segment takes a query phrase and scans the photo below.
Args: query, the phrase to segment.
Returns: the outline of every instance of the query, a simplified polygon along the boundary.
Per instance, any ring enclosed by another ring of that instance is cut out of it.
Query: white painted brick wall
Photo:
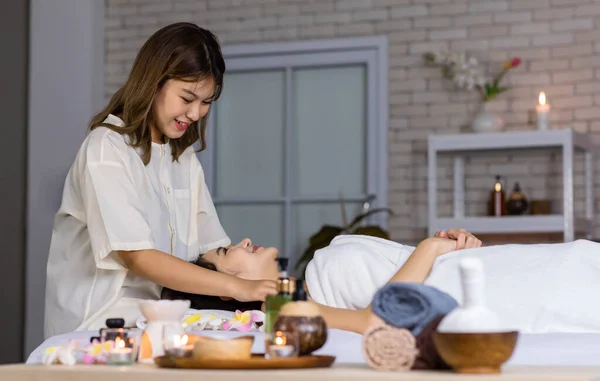
[[[538,92],[544,89],[552,106],[551,120],[554,126],[561,127],[568,125],[581,132],[590,133],[591,141],[600,142],[600,36],[600,2],[590,0],[161,0],[107,0],[106,24],[106,46],[105,89],[107,98],[123,83],[137,51],[149,35],[161,26],[178,21],[192,21],[213,30],[224,44],[327,38],[384,34],[389,40],[389,202],[397,213],[390,221],[391,237],[402,242],[415,243],[424,237],[427,215],[426,138],[431,133],[456,133],[465,130],[478,106],[476,95],[453,92],[438,71],[422,67],[421,54],[431,50],[449,49],[467,52],[476,56],[491,70],[497,70],[507,59],[517,56],[523,59],[523,65],[505,77],[512,89],[500,97],[494,109],[503,115],[507,130],[533,129],[528,123],[528,113],[535,105]],[[495,174],[505,175],[510,187],[518,180],[530,198],[551,198],[560,213],[561,192],[549,187],[561,185],[561,156],[547,151],[538,150],[509,155],[495,154],[475,155],[467,159],[467,213],[484,215],[488,193]],[[440,213],[452,214],[452,164],[449,158],[441,158],[439,174],[440,191],[437,197],[440,203]],[[584,162],[578,157],[577,162],[576,191],[576,211],[583,211],[582,175]],[[596,219],[596,237],[600,236],[600,219]],[[596,172],[596,185],[600,185],[600,168]],[[600,194],[595,204],[600,207]]]

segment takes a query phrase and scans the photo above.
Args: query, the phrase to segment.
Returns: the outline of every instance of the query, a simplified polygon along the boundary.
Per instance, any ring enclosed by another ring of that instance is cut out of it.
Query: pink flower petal
[[[83,363],[86,364],[94,364],[95,360],[95,357],[91,355],[87,354],[85,354],[82,358]]]
[[[225,330],[230,330],[232,326],[232,324],[228,321],[224,321],[222,325],[222,328]]]
[[[251,311],[252,321],[255,322],[263,322],[265,317],[265,314],[261,311],[253,311],[252,313]]]
[[[252,322],[249,322],[245,324],[240,324],[237,328],[237,330],[243,332],[247,332],[251,330],[252,326]]]

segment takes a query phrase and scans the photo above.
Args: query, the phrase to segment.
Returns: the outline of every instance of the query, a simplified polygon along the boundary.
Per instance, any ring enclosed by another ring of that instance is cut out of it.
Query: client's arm
[[[438,256],[447,253],[456,249],[456,241],[449,239],[436,237],[432,237],[424,240],[418,245],[404,264],[391,278],[387,283],[398,282],[412,282],[416,283],[423,282],[430,272],[435,261]],[[351,310],[347,309],[330,307],[318,304],[321,312],[329,328],[333,328],[351,331],[361,334],[365,331],[373,318],[370,307],[360,310]]]

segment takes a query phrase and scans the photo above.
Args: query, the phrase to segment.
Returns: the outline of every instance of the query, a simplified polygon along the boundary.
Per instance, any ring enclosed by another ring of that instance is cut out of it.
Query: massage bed
[[[520,330],[518,343],[512,357],[505,366],[579,366],[598,367],[597,377],[600,381],[600,309],[595,301],[600,293],[600,244],[589,241],[581,240],[575,242],[552,245],[508,245],[468,250],[449,254],[437,261],[426,283],[450,294],[460,303],[462,298],[457,265],[461,257],[472,255],[482,259],[486,273],[486,304],[493,310],[511,327]],[[311,295],[318,302],[338,307],[361,308],[371,300],[373,294],[408,256],[413,248],[384,240],[348,236],[336,238],[329,247],[318,252],[307,272],[307,285],[312,281]],[[337,356],[336,366],[367,366],[362,354],[362,335],[330,328],[327,344],[315,353]],[[50,338],[40,345],[27,359],[28,364],[40,363],[43,350],[49,346],[64,345],[72,338],[88,342],[90,337],[99,335],[96,331],[70,333]],[[231,337],[248,334],[234,331],[199,331],[203,335],[217,335]],[[263,333],[253,332],[257,336],[253,347],[254,354],[264,352]],[[321,282],[316,286],[313,281],[318,276]],[[348,267],[349,262],[357,265]]]
[[[600,367],[600,333],[557,333],[529,334],[525,333],[520,335],[518,342],[512,357],[505,365],[518,366],[587,366]],[[362,336],[351,332],[329,329],[328,339],[324,347],[315,353],[336,356],[336,364],[366,364],[362,354],[361,340]],[[77,339],[87,343],[91,337],[99,335],[97,331],[82,331],[57,336],[49,338],[31,353],[26,362],[28,364],[41,364],[43,350],[48,347],[66,345],[70,339]],[[252,349],[253,353],[264,353],[263,333],[259,332],[244,333],[233,331],[201,331],[202,335],[210,336],[233,337],[250,334],[255,335],[255,341]]]

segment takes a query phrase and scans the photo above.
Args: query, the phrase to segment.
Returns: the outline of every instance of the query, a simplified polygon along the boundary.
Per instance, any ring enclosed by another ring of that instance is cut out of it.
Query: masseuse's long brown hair
[[[146,165],[150,162],[151,148],[151,126],[154,122],[152,107],[156,93],[168,79],[175,79],[194,82],[209,78],[215,81],[215,91],[212,97],[213,101],[219,98],[222,89],[225,64],[217,38],[211,32],[191,23],[175,23],[162,28],[153,34],[146,42],[137,55],[126,83],[114,94],[105,108],[92,119],[89,126],[90,130],[100,126],[104,126],[130,137],[130,144],[134,147],[140,147],[142,160]],[[200,152],[206,148],[205,134],[207,116],[189,127],[181,138],[169,140],[175,161],[190,146],[200,140]],[[125,122],[124,128],[102,123],[109,114],[117,115]]]

